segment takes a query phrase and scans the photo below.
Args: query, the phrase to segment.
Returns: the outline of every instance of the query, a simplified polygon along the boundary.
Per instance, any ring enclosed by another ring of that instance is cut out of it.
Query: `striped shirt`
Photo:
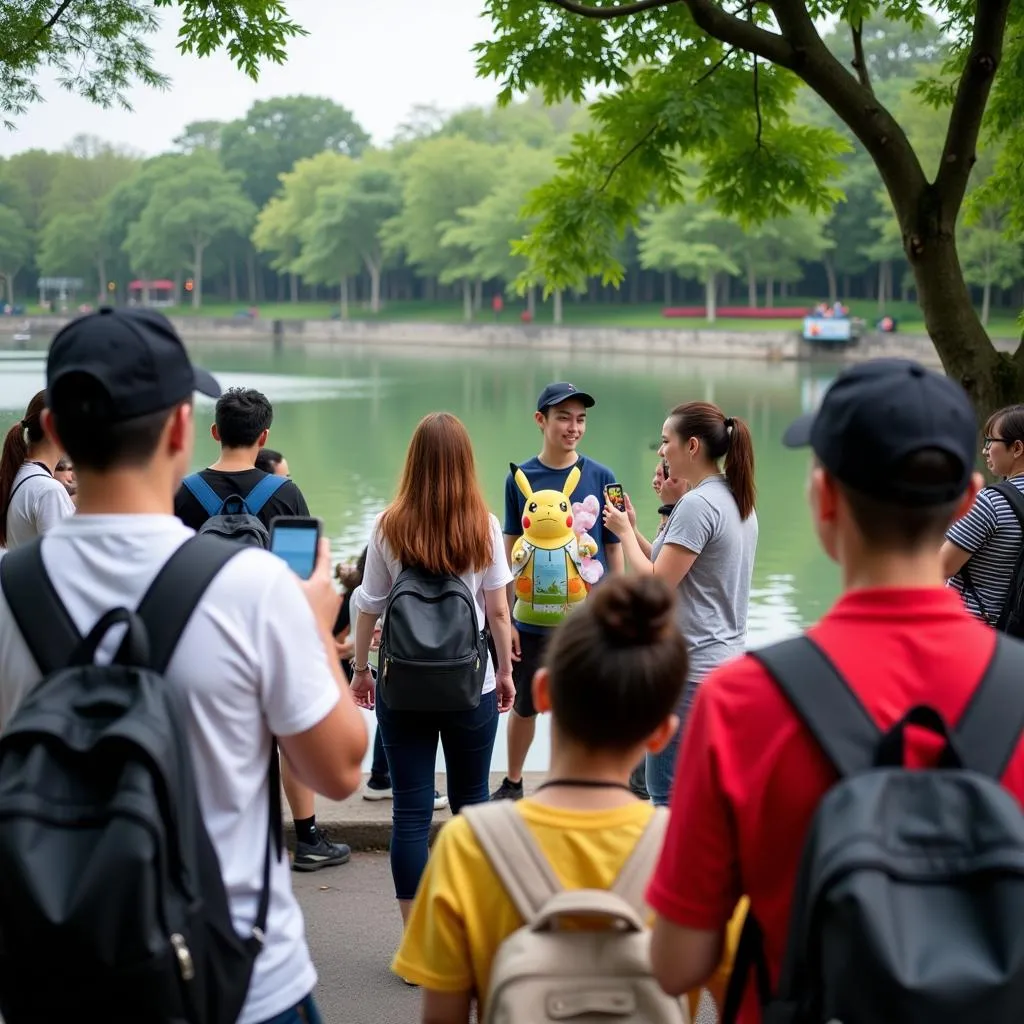
[[[1012,583],[1016,562],[1024,541],[1018,519],[1006,499],[991,487],[979,492],[971,509],[966,516],[952,524],[946,534],[947,539],[970,554],[966,567],[977,596],[966,587],[960,572],[950,579],[949,585],[960,593],[968,612],[992,625],[998,620]],[[1009,481],[1024,493],[1024,476],[1015,476]],[[977,597],[981,599],[980,608]]]

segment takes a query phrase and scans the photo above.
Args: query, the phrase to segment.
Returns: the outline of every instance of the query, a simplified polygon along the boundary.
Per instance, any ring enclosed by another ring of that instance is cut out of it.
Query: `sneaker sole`
[[[293,871],[309,872],[316,871],[326,867],[342,865],[348,863],[351,858],[351,853],[347,853],[337,857],[326,857],[322,859],[311,861],[303,861],[293,860],[292,867]]]
[[[362,794],[362,799],[373,802],[389,800],[393,799],[393,792],[390,790],[385,791],[365,790]]]

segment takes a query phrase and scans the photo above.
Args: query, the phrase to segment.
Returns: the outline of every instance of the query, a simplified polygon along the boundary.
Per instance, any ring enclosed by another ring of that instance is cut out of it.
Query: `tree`
[[[21,114],[42,98],[35,79],[46,68],[55,74],[61,86],[105,107],[117,104],[129,109],[128,90],[138,81],[153,87],[167,87],[169,79],[155,68],[146,38],[159,27],[158,8],[177,7],[182,21],[178,37],[178,50],[203,57],[223,48],[242,71],[255,80],[262,60],[283,63],[287,40],[306,33],[288,17],[284,0],[125,0],[11,0],[0,5],[0,112],[10,127],[9,116]]]
[[[298,95],[255,102],[243,119],[226,124],[221,133],[221,156],[225,167],[241,174],[245,192],[260,210],[279,191],[279,177],[292,169],[297,163],[325,151],[352,157],[358,156],[369,144],[369,136],[346,108],[327,98]]]
[[[8,206],[0,206],[0,274],[6,285],[7,302],[14,304],[14,280],[21,266],[31,257],[31,236],[20,214]]]
[[[118,185],[132,176],[141,164],[141,157],[113,146],[100,139],[79,134],[65,150],[65,159],[58,164],[44,202],[44,216],[48,220],[61,214],[78,212],[84,209],[92,209]]]
[[[369,154],[356,163],[345,180],[318,191],[312,217],[308,220],[302,252],[298,265],[303,276],[309,277],[311,268],[319,283],[343,283],[348,276],[359,271],[360,262],[371,278],[371,311],[379,314],[381,307],[381,277],[385,261],[385,252],[382,237],[382,226],[401,211],[401,184],[396,170],[385,154]],[[333,268],[334,274],[326,277],[327,267]]]
[[[219,121],[213,120],[194,121],[186,125],[181,134],[174,139],[173,143],[181,152],[188,154],[201,149],[207,149],[215,152],[220,150],[223,131],[226,123]]]
[[[823,215],[813,215],[798,207],[790,216],[771,219],[750,229],[741,248],[748,275],[748,295],[751,307],[757,305],[757,280],[763,277],[766,283],[765,304],[770,308],[774,303],[774,286],[775,282],[796,283],[803,275],[802,262],[817,260],[834,247],[834,242],[825,232],[825,219]]]
[[[270,266],[281,273],[291,273],[293,281],[300,271],[297,265],[310,218],[314,215],[319,191],[342,182],[351,171],[353,162],[347,157],[334,152],[327,151],[297,162],[289,173],[280,176],[280,192],[261,209],[252,233],[252,242],[257,250],[272,255]],[[297,288],[293,286],[292,299],[297,300]]]
[[[255,217],[255,209],[242,193],[238,176],[224,170],[214,155],[201,151],[182,159],[180,172],[159,181],[139,219],[128,232],[126,246],[136,266],[151,266],[154,262],[165,270],[176,270],[185,261],[190,267],[193,281],[192,306],[199,309],[202,302],[203,258],[208,246],[220,237],[230,234],[247,234]]]
[[[502,100],[536,86],[550,99],[577,98],[592,86],[614,89],[591,105],[596,129],[579,139],[561,174],[533,197],[541,217],[525,251],[550,283],[595,273],[616,281],[622,272],[609,255],[613,238],[634,222],[653,192],[661,201],[677,198],[676,167],[680,154],[700,154],[706,173],[701,192],[715,197],[723,211],[754,223],[801,204],[814,211],[831,206],[839,138],[826,128],[796,124],[788,114],[800,79],[846,124],[872,159],[893,205],[927,327],[946,370],[966,387],[978,409],[985,410],[1017,398],[1024,384],[1024,345],[1012,356],[997,353],[977,315],[959,261],[955,232],[990,97],[991,126],[1006,142],[1005,152],[1024,158],[1024,126],[1019,115],[1024,96],[1024,5],[1006,0],[948,0],[941,6],[949,42],[942,74],[918,89],[932,105],[948,108],[941,159],[931,175],[871,76],[863,19],[876,5],[833,0],[754,0],[733,9],[715,0],[590,0],[484,0],[496,31],[478,47],[480,73],[503,78]],[[815,23],[838,18],[850,40],[856,58],[849,69],[829,50]],[[888,20],[925,27],[920,3],[885,5]],[[997,171],[1006,179],[1013,164],[1011,157]]]
[[[103,230],[103,218],[99,207],[72,213],[62,213],[51,219],[41,235],[41,246],[37,258],[40,271],[46,276],[86,276],[94,273],[97,281],[97,295],[101,301],[106,289],[108,261],[115,255]]]

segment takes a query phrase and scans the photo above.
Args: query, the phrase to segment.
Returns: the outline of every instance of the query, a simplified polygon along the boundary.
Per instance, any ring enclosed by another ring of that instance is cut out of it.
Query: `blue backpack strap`
[[[267,475],[255,485],[244,500],[245,508],[250,515],[257,516],[274,494],[288,481],[288,477],[273,475]]]
[[[182,485],[193,495],[203,508],[209,517],[220,514],[223,501],[199,473],[195,473],[183,478]]]

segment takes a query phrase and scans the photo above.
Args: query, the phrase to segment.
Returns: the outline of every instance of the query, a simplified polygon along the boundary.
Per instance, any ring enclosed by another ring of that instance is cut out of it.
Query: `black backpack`
[[[46,574],[39,540],[10,552],[0,562],[0,583],[14,618],[43,676],[11,718],[0,738],[0,1007],[5,1023],[96,1019],[129,1024],[235,1024],[246,997],[255,960],[262,947],[269,906],[271,864],[283,851],[276,747],[270,763],[270,825],[260,901],[248,936],[235,932],[217,856],[201,816],[187,734],[185,696],[162,678],[182,631],[208,585],[240,547],[205,536],[186,542],[167,562],[134,613],[120,607],[106,613],[82,640]],[[95,651],[110,628],[127,625],[125,638],[112,665],[94,665]]]
[[[182,483],[203,507],[209,518],[202,525],[197,532],[201,534],[209,534],[249,546],[270,549],[270,532],[258,516],[272,496],[288,481],[288,477],[268,475],[261,479],[244,498],[237,495],[231,495],[222,500],[199,472],[185,477]]]
[[[1024,729],[1024,644],[998,635],[995,654],[953,734],[934,707],[915,705],[884,735],[823,651],[805,636],[750,653],[762,663],[837,770],[840,779],[821,800],[808,833],[795,888],[787,942],[778,991],[771,994],[756,920],[750,915],[740,941],[723,1015],[725,1024],[735,1021],[749,968],[755,965],[765,1024],[881,1024],[888,1021],[903,1024],[1018,1024],[1024,1012],[1024,815],[1016,798],[998,783]],[[935,769],[904,769],[904,731],[910,726],[931,730],[945,741]]]
[[[1018,638],[1024,638],[1024,496],[1014,484],[1007,480],[986,489],[999,493],[1006,500],[1020,525],[1022,541],[1015,563],[1010,585],[1002,607],[994,623],[983,603],[970,575],[969,562],[964,564],[959,573],[965,589],[974,598],[985,621],[991,623],[996,630]]]
[[[457,576],[431,573],[421,568],[407,567],[402,570],[392,588],[386,604],[380,642],[380,663],[377,686],[380,699],[389,709],[403,711],[450,712],[475,709],[479,704],[488,663],[487,632],[479,630],[475,600],[465,583]]]

